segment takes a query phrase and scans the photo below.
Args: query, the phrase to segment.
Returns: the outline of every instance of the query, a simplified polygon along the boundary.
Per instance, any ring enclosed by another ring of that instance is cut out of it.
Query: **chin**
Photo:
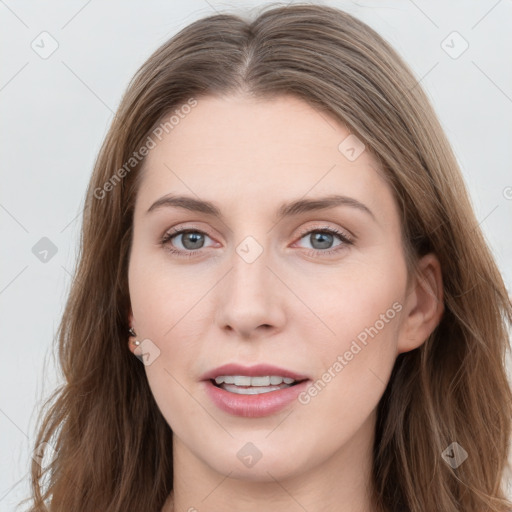
[[[234,442],[232,446],[226,447],[219,446],[219,452],[209,453],[209,457],[202,457],[204,463],[220,474],[229,475],[230,478],[255,482],[282,481],[297,476],[304,472],[307,468],[311,468],[317,461],[308,460],[302,446],[298,445],[285,450],[282,446],[274,446],[268,438],[266,441],[245,442],[238,440]],[[301,458],[296,457],[298,453],[302,454]]]

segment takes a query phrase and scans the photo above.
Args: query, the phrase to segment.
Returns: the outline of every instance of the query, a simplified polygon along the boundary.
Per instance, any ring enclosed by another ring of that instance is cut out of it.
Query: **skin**
[[[374,510],[368,494],[377,405],[388,381],[397,355],[419,347],[438,324],[443,311],[441,271],[437,258],[431,254],[420,259],[418,277],[412,276],[409,289],[401,240],[400,217],[390,188],[384,180],[368,150],[351,162],[337,147],[350,133],[342,124],[291,95],[263,101],[243,96],[217,97],[199,97],[197,106],[148,154],[134,212],[134,232],[129,269],[129,288],[132,307],[129,320],[139,340],[149,339],[161,352],[145,369],[157,405],[173,431],[174,489],[162,511],[259,511],[263,510],[369,512]],[[348,350],[356,336],[374,323],[397,302],[402,308],[307,405],[295,401],[280,412],[261,418],[241,418],[221,411],[209,399],[200,380],[203,373],[229,361],[250,365],[263,362],[287,368],[317,380]],[[374,216],[347,205],[280,218],[275,214],[282,203],[301,198],[315,198],[335,193],[355,198],[370,209]],[[214,202],[221,209],[223,221],[210,215],[167,206],[147,213],[154,201],[171,192]],[[159,241],[173,225],[205,232],[204,244],[191,258],[174,256],[166,247],[189,252],[195,240],[178,235],[164,246]],[[264,250],[254,262],[248,263],[234,250],[248,236],[253,236]],[[335,236],[325,246],[315,241],[314,231],[329,227],[357,237],[350,246]],[[249,441],[263,454],[253,467],[245,467],[236,454]],[[342,250],[326,256],[325,250],[338,249]]]

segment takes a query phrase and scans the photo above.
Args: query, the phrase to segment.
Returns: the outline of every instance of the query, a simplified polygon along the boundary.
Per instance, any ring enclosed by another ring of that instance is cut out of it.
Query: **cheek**
[[[334,416],[339,414],[340,420],[349,412],[356,425],[376,406],[388,382],[397,354],[397,345],[403,307],[403,294],[406,283],[406,272],[402,254],[399,249],[392,248],[387,255],[383,253],[378,257],[346,267],[329,280],[320,279],[323,286],[322,293],[311,293],[307,296],[313,301],[312,309],[320,312],[319,316],[332,333],[323,337],[324,343],[318,343],[315,351],[319,370],[317,384],[311,387],[302,398],[302,403],[310,405],[321,410],[331,410]]]
[[[152,349],[158,354],[145,368],[149,386],[159,409],[173,431],[187,430],[180,423],[184,417],[189,421],[201,422],[201,413],[187,391],[189,385],[187,381],[188,369],[192,368],[199,349],[197,344],[201,337],[194,334],[194,322],[190,322],[190,318],[193,314],[193,304],[198,301],[194,296],[199,294],[199,290],[195,291],[188,281],[180,276],[178,271],[166,268],[155,258],[150,258],[141,251],[134,250],[131,256],[129,271],[129,287],[131,306],[138,333],[142,339],[149,339],[156,348]]]
[[[307,303],[323,322],[326,334],[331,333],[332,342],[323,345],[322,349],[330,353],[348,348],[352,340],[358,339],[364,342],[366,336],[369,340],[368,329],[375,335],[375,327],[378,332],[374,339],[394,339],[399,321],[399,311],[406,282],[405,268],[400,264],[389,263],[396,260],[390,259],[386,260],[382,259],[379,263],[369,262],[357,262],[345,267],[341,266],[337,271],[322,275],[316,275],[314,279],[301,278],[301,284],[297,286],[298,294],[307,298]]]
[[[300,406],[296,418],[304,422],[313,432],[322,432],[328,438],[342,442],[347,441],[365,422],[376,408],[389,380],[396,357],[397,336],[400,323],[402,274],[366,271],[360,274],[346,274],[343,287],[337,287],[323,298],[324,308],[321,317],[335,334],[323,336],[323,343],[318,343],[310,357],[318,370],[313,382],[299,398]],[[329,449],[322,446],[315,449]]]
[[[208,292],[215,284],[215,277],[206,271],[193,270],[185,265],[172,265],[163,257],[156,258],[153,254],[148,254],[136,247],[131,256],[129,271],[129,290],[132,311],[137,328],[137,332],[142,338],[151,340],[155,345],[159,355],[151,365],[145,366],[148,380],[157,401],[171,408],[177,404],[181,407],[189,407],[191,397],[182,392],[187,380],[195,377],[190,370],[196,366],[197,357],[201,350],[201,344],[204,337],[204,308],[208,306]]]
[[[180,328],[187,323],[180,321],[206,293],[214,282],[213,277],[197,268],[192,269],[185,264],[181,265],[171,264],[163,254],[150,253],[134,246],[130,261],[129,272],[129,289],[132,311],[139,330],[144,336],[162,339],[169,337],[178,324]],[[157,249],[164,254],[166,249]]]

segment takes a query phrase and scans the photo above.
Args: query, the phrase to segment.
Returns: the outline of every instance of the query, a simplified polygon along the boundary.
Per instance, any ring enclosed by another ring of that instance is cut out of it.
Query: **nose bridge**
[[[253,236],[247,236],[236,246],[232,258],[232,270],[230,273],[230,292],[236,298],[239,305],[242,306],[247,300],[270,299],[266,295],[272,295],[273,288],[269,278],[271,273],[267,267],[271,262],[271,257],[270,250],[264,246],[263,240],[261,243]]]

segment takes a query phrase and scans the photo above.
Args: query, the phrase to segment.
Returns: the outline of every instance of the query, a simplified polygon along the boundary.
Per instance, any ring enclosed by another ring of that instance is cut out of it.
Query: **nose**
[[[217,297],[216,320],[217,324],[222,330],[231,332],[241,339],[256,338],[266,333],[268,335],[282,330],[285,323],[285,287],[276,274],[267,250],[265,248],[262,253],[253,261],[234,251],[231,260],[232,265],[231,269],[222,281],[221,286],[217,287]]]

